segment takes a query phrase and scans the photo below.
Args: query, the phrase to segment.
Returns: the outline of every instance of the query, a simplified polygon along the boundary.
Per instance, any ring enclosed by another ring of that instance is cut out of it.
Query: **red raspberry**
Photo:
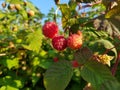
[[[67,46],[67,41],[64,36],[57,36],[52,39],[52,44],[55,49],[59,51],[60,51],[64,50]]]
[[[60,60],[56,57],[54,57],[53,60],[54,62],[58,62]]]
[[[72,61],[72,66],[75,67],[79,67],[79,63],[75,60]]]
[[[67,40],[67,44],[69,48],[70,47],[72,49],[79,49],[82,45],[82,34],[73,34],[69,36]]]
[[[52,38],[56,36],[58,32],[58,27],[56,23],[54,22],[46,22],[43,26],[42,30],[44,35],[49,38]]]

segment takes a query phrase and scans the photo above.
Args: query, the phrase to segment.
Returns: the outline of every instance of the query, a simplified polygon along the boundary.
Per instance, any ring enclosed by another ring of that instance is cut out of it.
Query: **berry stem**
[[[117,69],[120,59],[120,53],[119,51],[117,59],[111,70],[113,76],[115,76]]]
[[[115,48],[115,46],[109,49],[105,49],[107,50],[103,53],[103,55],[108,53],[110,51]]]

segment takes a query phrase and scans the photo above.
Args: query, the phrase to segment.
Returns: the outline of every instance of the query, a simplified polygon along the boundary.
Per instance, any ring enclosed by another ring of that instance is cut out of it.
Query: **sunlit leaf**
[[[40,49],[42,44],[42,34],[41,30],[36,30],[35,32],[31,33],[27,36],[27,39],[28,45],[23,45],[23,47],[29,50],[30,50],[34,51],[39,52]]]
[[[22,10],[18,12],[24,17],[22,18],[26,19],[28,18],[27,12],[24,10]]]
[[[15,59],[10,60],[12,59],[1,60],[1,62],[2,64],[10,69],[14,67],[14,68],[18,68],[19,66],[19,59],[17,58],[13,58]]]
[[[6,14],[1,11],[0,12],[0,18],[2,18],[6,16]]]
[[[105,16],[107,18],[111,18],[113,16],[120,14],[120,6],[116,7],[115,7],[109,11],[107,13]]]
[[[35,74],[37,73],[33,73],[32,76],[32,82],[34,87],[35,85],[39,79],[39,77]]]
[[[70,9],[68,5],[66,4],[60,4],[59,6],[62,13],[62,24],[63,28],[65,28],[70,17]]]
[[[22,79],[19,78],[16,78],[11,76],[5,76],[6,77],[0,78],[1,81],[1,84],[0,85],[4,86],[2,88],[7,88],[5,90],[8,89],[8,90],[11,90],[11,89],[8,88],[13,88],[12,90],[19,90],[19,88],[22,88],[24,83]],[[0,89],[1,90],[1,89]],[[3,89],[4,90],[4,89]]]
[[[22,4],[24,0],[5,0],[8,2],[12,4]]]

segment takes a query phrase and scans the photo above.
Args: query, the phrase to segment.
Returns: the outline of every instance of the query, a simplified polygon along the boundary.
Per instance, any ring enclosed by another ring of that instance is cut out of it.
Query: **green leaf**
[[[6,86],[2,86],[0,89],[1,90],[18,90],[20,89],[7,85]]]
[[[24,0],[6,0],[6,1],[11,3],[12,4],[22,4]]]
[[[90,43],[91,49],[95,52],[99,52],[101,54],[105,53],[106,50],[109,50],[111,51],[108,51],[108,55],[113,56],[115,56],[115,60],[117,57],[117,53],[116,48],[113,47],[115,47],[110,41],[103,39],[99,39],[101,40],[97,40]]]
[[[42,44],[42,34],[41,30],[36,30],[35,32],[31,33],[27,36],[27,40],[26,40],[28,44],[29,45],[23,45],[23,47],[29,50],[36,51],[34,52],[39,52],[40,48]]]
[[[24,19],[28,19],[28,15],[26,11],[23,9],[18,12],[22,15],[22,16]]]
[[[42,59],[40,62],[39,66],[45,69],[47,69],[54,63],[52,62],[51,61],[51,60]]]
[[[67,25],[67,23],[69,19],[71,14],[69,13],[71,13],[70,10],[69,6],[66,4],[60,4],[59,6],[62,13],[62,24],[64,29]]]
[[[82,47],[82,48],[76,51],[74,55],[75,56],[75,60],[76,60],[81,64],[83,64],[90,59],[93,55],[92,51],[88,48],[86,47]]]
[[[76,9],[77,3],[76,2],[71,0],[72,1],[69,1],[70,10],[73,11],[77,10]]]
[[[6,16],[6,14],[1,11],[0,12],[0,18],[2,18]]]
[[[88,61],[81,69],[81,75],[83,78],[85,80],[90,83],[91,83],[92,86],[96,88],[98,89],[96,90],[101,90],[102,88],[102,90],[104,89],[102,87],[107,88],[107,87],[111,87],[112,88],[110,89],[105,89],[103,90],[119,90],[115,88],[119,88],[120,86],[119,82],[117,82],[117,81],[112,75],[110,71],[107,67],[100,63],[94,60],[90,60],[92,61]],[[114,84],[111,86],[111,83],[117,83],[115,84]]]
[[[32,82],[34,87],[35,85],[39,79],[38,75],[37,77],[35,72],[34,74],[33,72],[32,77]]]
[[[4,86],[0,88],[0,90],[2,90],[3,89],[3,90],[19,90],[19,88],[22,88],[24,83],[23,83],[23,80],[19,78],[11,77],[11,76],[5,76],[6,77],[0,78],[0,84],[1,86]],[[1,89],[1,88],[3,88]],[[5,88],[5,89],[4,89]],[[13,89],[12,89],[13,88]]]
[[[51,60],[41,59],[37,57],[36,56],[33,60],[32,64],[34,65],[32,66],[39,66],[43,68],[44,69],[48,69],[53,63]]]
[[[17,68],[19,67],[19,59],[17,58],[12,59],[14,60],[9,59],[3,60],[2,59],[0,63],[7,67],[9,68],[7,69],[10,69],[14,67]]]
[[[63,60],[65,61],[60,61],[55,63],[45,72],[44,79],[44,83],[46,90],[65,90],[65,89],[69,83],[72,77],[73,73],[72,65],[67,61]]]
[[[7,63],[7,67],[10,69],[13,67],[17,67],[15,68],[19,67],[19,60],[20,59],[16,58],[12,60],[7,60],[6,63]]]
[[[120,88],[120,83],[118,83],[118,81],[114,79],[113,80],[109,80],[104,82],[101,87],[102,90],[119,90]]]
[[[1,85],[0,90],[6,90],[6,86],[2,86]]]
[[[116,1],[118,2],[114,2],[112,3],[116,3],[117,6],[115,6],[110,10],[106,13],[105,17],[107,18],[111,18],[113,16],[119,15],[120,13],[120,1]],[[111,6],[112,8],[112,5]]]

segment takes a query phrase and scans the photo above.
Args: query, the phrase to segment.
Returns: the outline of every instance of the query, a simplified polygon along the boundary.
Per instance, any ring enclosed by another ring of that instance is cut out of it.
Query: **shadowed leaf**
[[[70,63],[67,61],[61,61],[54,63],[46,72],[44,76],[44,83],[46,90],[65,90],[65,89],[69,83],[72,77],[73,73],[72,67]]]

